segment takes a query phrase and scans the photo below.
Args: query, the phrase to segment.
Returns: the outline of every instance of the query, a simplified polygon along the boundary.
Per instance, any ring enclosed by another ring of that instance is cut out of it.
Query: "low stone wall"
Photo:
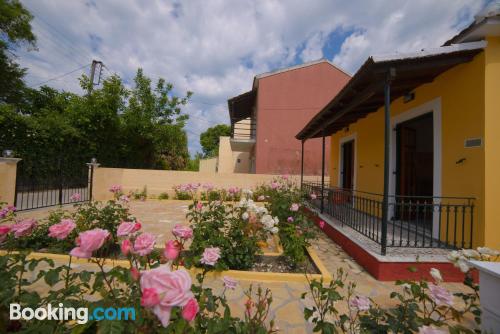
[[[103,200],[110,199],[112,196],[108,189],[113,185],[121,185],[125,192],[133,190],[142,190],[146,185],[148,195],[158,195],[165,192],[172,196],[174,195],[173,187],[180,184],[193,183],[210,183],[219,188],[226,188],[232,186],[243,188],[253,188],[258,185],[272,180],[277,175],[251,174],[241,174],[237,173],[233,174],[209,173],[182,171],[153,170],[133,169],[108,168],[96,168],[94,172],[93,193],[94,200]],[[305,176],[303,180],[312,181],[320,181],[321,176]],[[300,183],[300,176],[295,175],[290,177]]]

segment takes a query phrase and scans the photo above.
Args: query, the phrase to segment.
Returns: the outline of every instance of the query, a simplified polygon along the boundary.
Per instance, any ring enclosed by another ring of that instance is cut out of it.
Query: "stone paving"
[[[235,315],[243,316],[245,298],[244,291],[251,284],[259,284],[272,290],[273,296],[273,302],[270,317],[274,317],[277,325],[281,332],[289,334],[294,333],[312,333],[312,325],[307,323],[304,319],[303,314],[304,305],[310,305],[310,300],[302,301],[299,296],[309,288],[306,283],[261,281],[260,282],[240,281],[240,285],[233,291],[228,291],[226,294]],[[356,291],[360,294],[369,296],[377,303],[383,306],[393,305],[388,295],[395,289],[394,283],[377,281],[364,270],[337,245],[330,240],[327,236],[320,232],[318,240],[314,242],[313,248],[317,251],[319,257],[330,273],[335,274],[338,268],[343,268],[348,275],[348,280],[356,282]],[[143,202],[139,201],[132,201],[130,205],[131,213],[143,222],[143,230],[158,235],[160,244],[172,237],[170,231],[176,223],[186,224],[185,213],[190,201],[180,201],[170,200],[164,201],[148,200]],[[21,212],[18,216],[40,218],[46,216],[50,209]],[[219,279],[206,279],[206,285],[214,288],[215,292],[221,291],[223,285]],[[443,285],[454,292],[462,290],[464,285],[456,283],[446,283]],[[346,311],[343,306],[339,304],[339,310]]]

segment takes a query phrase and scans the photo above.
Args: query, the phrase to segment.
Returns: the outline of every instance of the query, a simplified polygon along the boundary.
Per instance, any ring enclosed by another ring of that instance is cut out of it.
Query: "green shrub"
[[[217,264],[217,269],[246,269],[251,268],[255,261],[256,255],[261,252],[257,242],[266,239],[266,233],[257,221],[251,222],[243,219],[242,215],[247,211],[246,208],[224,203],[219,201],[210,201],[203,203],[200,201],[195,201],[190,207],[187,216],[191,224],[193,231],[193,239],[190,249],[192,259],[187,261],[186,265],[194,265],[198,263],[205,248],[210,247],[219,247],[222,253],[221,258]]]
[[[302,193],[297,185],[285,176],[281,176],[272,180],[269,184],[265,184],[258,187],[254,193],[254,198],[256,194],[266,197],[266,205],[271,215],[279,217],[279,236],[284,251],[284,255],[289,257],[292,263],[298,264],[304,261],[307,255],[306,247],[310,246],[310,241],[316,237],[315,228],[313,222],[305,213],[303,209],[304,202]],[[298,210],[292,209],[292,206],[297,206]]]
[[[158,197],[159,200],[165,200],[169,199],[169,196],[167,192],[163,192],[159,194]]]

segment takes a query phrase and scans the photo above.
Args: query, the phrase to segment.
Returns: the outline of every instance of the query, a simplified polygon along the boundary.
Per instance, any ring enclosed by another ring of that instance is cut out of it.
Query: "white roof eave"
[[[379,55],[372,56],[372,58],[375,63],[399,60],[425,58],[425,57],[448,54],[460,51],[483,49],[487,46],[487,41],[478,41],[474,42],[455,44],[448,46],[443,46],[438,48],[424,49],[420,51],[408,53],[395,53],[391,54]]]

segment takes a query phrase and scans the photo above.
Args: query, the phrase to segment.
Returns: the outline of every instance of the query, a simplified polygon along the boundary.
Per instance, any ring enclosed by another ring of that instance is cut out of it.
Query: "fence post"
[[[0,178],[3,182],[0,182],[0,202],[6,202],[10,205],[17,205],[16,196],[16,189],[17,167],[17,163],[22,160],[18,158],[4,157],[0,157]]]
[[[96,158],[92,158],[90,163],[87,163],[87,165],[89,169],[88,178],[88,182],[89,194],[88,201],[92,201],[93,195],[93,183],[94,173],[94,169],[100,166],[99,162],[98,164]]]
[[[61,205],[62,205],[63,201],[63,183],[62,166],[61,157],[59,157],[58,160],[58,193],[59,191],[58,198],[58,204]]]

